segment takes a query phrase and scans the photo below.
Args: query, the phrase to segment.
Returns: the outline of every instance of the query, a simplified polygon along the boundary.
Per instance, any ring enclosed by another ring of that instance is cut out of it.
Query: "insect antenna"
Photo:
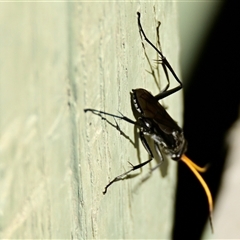
[[[182,161],[186,164],[196,177],[199,181],[204,189],[205,192],[208,200],[209,210],[209,219],[212,232],[214,232],[213,227],[212,219],[213,203],[212,196],[207,184],[206,183],[205,181],[199,173],[200,172],[205,172],[207,169],[207,167],[200,167],[193,162],[184,154],[183,154],[181,158]]]

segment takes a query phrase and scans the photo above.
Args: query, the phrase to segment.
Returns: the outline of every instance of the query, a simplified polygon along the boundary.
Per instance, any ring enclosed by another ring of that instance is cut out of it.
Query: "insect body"
[[[141,126],[139,132],[151,136],[155,143],[157,149],[159,145],[162,146],[165,151],[169,153],[169,154],[173,160],[179,160],[184,152],[186,151],[186,142],[184,138],[182,130],[166,111],[162,105],[158,102],[158,98],[154,97],[151,93],[144,89],[135,89],[131,94],[131,99],[135,108],[141,117],[137,117],[138,121]],[[159,155],[161,154],[160,149],[158,149]]]
[[[182,161],[188,166],[198,179],[202,185],[206,193],[208,199],[210,215],[210,223],[212,228],[211,214],[213,206],[212,197],[209,188],[199,173],[200,172],[205,172],[206,168],[199,167],[188,158],[185,154],[187,147],[187,142],[184,137],[183,131],[167,112],[163,106],[158,101],[182,89],[183,85],[175,73],[167,59],[163,55],[161,51],[154,45],[151,42],[146,36],[140,21],[140,13],[138,13],[138,24],[140,35],[158,54],[160,59],[159,61],[161,64],[165,73],[168,83],[164,90],[155,96],[152,95],[149,91],[140,88],[132,90],[131,94],[131,103],[134,116],[137,121],[134,121],[123,115],[120,116],[89,108],[83,110],[86,112],[89,111],[104,118],[102,115],[107,115],[116,118],[124,120],[136,126],[139,130],[139,136],[142,143],[150,157],[148,160],[135,166],[131,164],[132,168],[128,171],[116,177],[111,181],[108,184],[103,192],[105,195],[110,185],[111,185],[115,182],[125,179],[129,174],[131,172],[142,167],[148,163],[153,159],[153,154],[145,137],[148,136],[153,140],[156,152],[160,159],[160,163],[150,170],[151,172],[159,167],[163,160],[162,152],[167,153],[173,160]],[[170,71],[174,78],[179,84],[176,88],[169,89],[169,82],[168,71]]]

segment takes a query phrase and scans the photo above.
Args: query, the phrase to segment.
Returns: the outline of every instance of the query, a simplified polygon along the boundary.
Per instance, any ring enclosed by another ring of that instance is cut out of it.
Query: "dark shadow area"
[[[206,181],[211,191],[215,202],[221,183],[221,177],[224,169],[225,159],[227,152],[225,141],[225,137],[229,129],[238,117],[240,97],[240,53],[239,49],[240,39],[240,21],[239,8],[236,2],[226,1],[223,6],[219,17],[210,34],[208,40],[199,60],[199,63],[192,76],[188,87],[185,91],[185,103],[184,126],[185,137],[188,141],[188,150],[186,154],[191,159],[198,165],[203,166],[208,163],[210,164],[209,170],[202,175]],[[172,236],[172,239],[200,239],[205,225],[208,221],[209,216],[207,199],[204,190],[192,173],[183,163],[179,162],[178,171],[178,178],[175,208],[175,219]],[[214,210],[213,212],[213,226],[214,224]]]

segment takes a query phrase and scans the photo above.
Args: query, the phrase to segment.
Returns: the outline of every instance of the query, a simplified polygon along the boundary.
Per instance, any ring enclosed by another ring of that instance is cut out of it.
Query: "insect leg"
[[[116,115],[102,111],[97,110],[95,109],[88,108],[84,109],[84,112],[88,112],[89,111],[96,115],[101,116],[99,117],[103,117],[100,115],[103,114],[108,116],[112,116],[112,117],[124,120],[134,125],[138,125],[136,121],[134,121],[120,113],[122,115],[120,116]]]
[[[154,80],[156,85],[157,85],[157,87],[159,90],[160,92],[160,86],[158,81],[156,80],[159,79],[159,64],[157,64],[157,77],[154,70],[154,69],[148,56],[146,50],[145,46],[142,40],[142,47],[144,51],[144,54],[147,60],[148,64],[150,68],[151,69],[146,71],[151,74]],[[159,57],[159,56],[157,53],[157,58],[160,58]],[[159,59],[158,59],[157,59],[158,62]]]
[[[151,158],[152,160],[153,156],[152,151],[151,150],[144,136],[144,135],[143,131],[140,131],[140,138],[143,145],[146,150]]]
[[[159,168],[162,163],[163,163],[164,159],[162,155],[161,151],[159,147],[159,144],[155,142],[154,141],[154,145],[156,152],[160,159],[160,162],[155,166],[151,169],[150,173],[152,173],[155,169]]]
[[[106,194],[107,192],[108,186],[109,188],[111,184],[112,185],[115,182],[126,179],[128,174],[133,171],[138,169],[142,167],[148,163],[152,160],[152,158],[144,162],[134,166],[135,165],[132,165],[129,161],[129,163],[132,167],[133,168],[128,171],[116,177],[111,181],[107,184],[103,192],[103,194]]]
[[[133,171],[143,167],[143,166],[147,164],[153,159],[153,155],[147,142],[142,131],[140,131],[140,138],[142,142],[143,145],[150,156],[150,159],[144,162],[137,165],[134,165],[129,162],[129,164],[133,167],[130,170],[116,177],[111,181],[107,184],[103,192],[103,194],[105,194],[107,193],[107,189],[115,182],[126,179],[128,174]]]
[[[143,35],[144,38],[147,43],[159,54],[161,58],[160,60],[162,63],[163,68],[167,78],[168,78],[167,69],[171,72],[175,79],[179,84],[179,86],[169,90],[165,89],[165,91],[158,94],[154,97],[158,100],[162,99],[180,90],[183,86],[182,82],[180,80],[177,76],[170,64],[166,58],[158,48],[154,45],[152,43],[147,37],[142,27],[140,20],[140,16],[141,16],[139,12],[137,12],[138,18],[138,23],[140,34]]]
[[[131,172],[135,169],[132,168],[132,169],[116,177],[111,181],[107,184],[103,192],[104,196],[107,192],[108,187],[109,187],[115,182],[122,180],[124,180],[130,172]]]
[[[156,28],[157,42],[157,48],[158,48],[161,53],[162,51],[160,41],[160,33],[159,35],[160,30],[159,30],[161,23],[162,22],[158,21],[158,24]],[[167,84],[166,87],[160,92],[164,92],[167,91],[170,85],[170,82],[168,72],[166,67],[165,64],[161,64],[165,74],[167,80]],[[160,62],[161,62],[161,59],[159,59],[159,54],[157,54],[157,60],[155,61]],[[159,68],[157,68],[158,77],[160,75],[159,70]]]

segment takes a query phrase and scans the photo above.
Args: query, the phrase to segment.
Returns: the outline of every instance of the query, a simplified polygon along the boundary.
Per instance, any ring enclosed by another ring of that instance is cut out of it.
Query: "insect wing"
[[[144,89],[135,89],[137,90],[133,90],[133,91],[135,95],[139,106],[142,112],[142,114],[145,118],[150,119],[159,126],[160,129],[167,134],[171,134],[173,131],[178,130],[176,131],[181,131],[180,127],[177,124],[170,116],[164,108],[158,101],[151,93]]]

